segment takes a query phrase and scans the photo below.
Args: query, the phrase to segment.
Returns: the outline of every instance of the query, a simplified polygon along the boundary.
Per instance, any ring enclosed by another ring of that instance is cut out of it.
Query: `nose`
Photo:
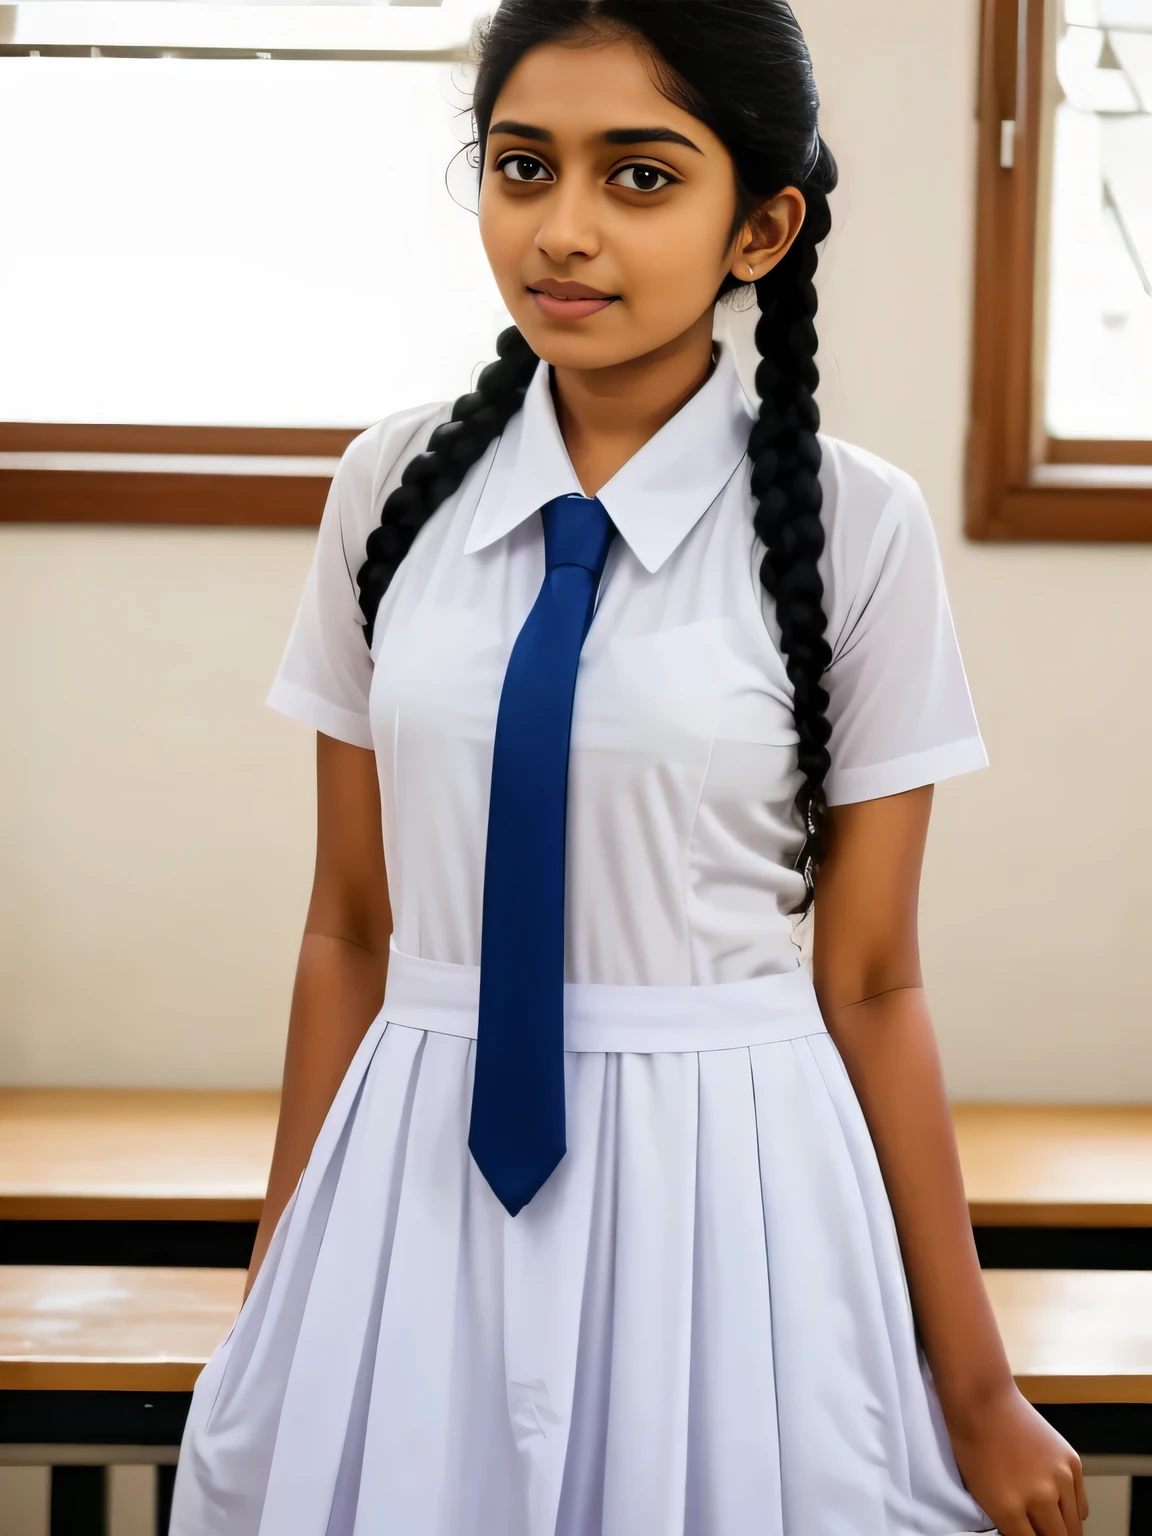
[[[596,191],[583,176],[569,174],[559,179],[550,189],[544,201],[542,217],[536,238],[537,245],[555,264],[561,265],[574,254],[593,258],[601,249],[601,237],[596,216]]]

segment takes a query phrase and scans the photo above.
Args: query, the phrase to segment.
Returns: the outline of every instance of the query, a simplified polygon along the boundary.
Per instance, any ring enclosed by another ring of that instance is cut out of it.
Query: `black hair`
[[[801,784],[795,800],[807,834],[796,865],[804,870],[807,907],[826,840],[825,779],[830,768],[828,698],[821,679],[830,661],[819,562],[824,546],[820,468],[815,277],[819,247],[830,231],[828,196],[837,183],[836,163],[818,132],[819,104],[807,45],[787,0],[506,0],[477,34],[478,66],[472,102],[480,174],[495,100],[516,64],[531,48],[558,40],[577,45],[617,34],[643,47],[661,93],[714,131],[733,157],[738,195],[729,240],[764,202],[791,184],[803,192],[808,207],[803,227],[785,258],[755,285],[761,315],[754,334],[761,357],[755,378],[762,405],[749,439],[755,532],[765,547],[759,577],[774,603],[786,668],[793,690]],[[431,432],[426,449],[407,464],[369,538],[357,582],[369,646],[379,602],[417,533],[519,409],[539,359],[516,327],[508,327],[497,339],[498,360],[481,370],[474,390],[455,400],[450,419]],[[747,286],[729,274],[716,299]]]

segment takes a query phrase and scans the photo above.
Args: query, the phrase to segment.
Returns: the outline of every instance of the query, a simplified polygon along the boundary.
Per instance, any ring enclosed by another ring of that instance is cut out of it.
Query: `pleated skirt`
[[[170,1536],[961,1536],[992,1524],[963,1487],[917,1337],[891,1210],[864,1117],[831,1036],[807,1017],[790,1038],[702,1051],[566,1050],[567,1153],[537,1197],[513,1219],[497,1201],[467,1151],[475,1039],[387,1020],[388,1002],[357,1050],[239,1318],[198,1379],[179,1459]]]

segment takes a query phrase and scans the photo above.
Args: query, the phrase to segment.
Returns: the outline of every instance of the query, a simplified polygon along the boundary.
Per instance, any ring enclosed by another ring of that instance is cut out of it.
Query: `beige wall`
[[[0,536],[0,685],[5,790],[0,809],[0,924],[4,949],[0,1076],[13,1082],[239,1085],[274,1084],[278,1075],[295,955],[307,897],[312,853],[312,734],[263,706],[307,566],[312,535],[295,531],[6,528]]]
[[[971,685],[993,767],[940,788],[923,901],[925,962],[952,1090],[959,1096],[1131,1100],[1152,1097],[1152,982],[1145,961],[1152,886],[1152,812],[1146,787],[1152,762],[1152,728],[1145,702],[1152,652],[1152,547],[995,547],[967,543],[960,532],[962,463],[967,401],[973,211],[977,6],[973,0],[882,0],[863,6],[836,0],[798,0],[796,10],[810,37],[826,107],[825,132],[842,162],[843,186],[828,255],[822,326],[828,428],[898,462],[920,480],[934,511]]]
[[[828,428],[894,460],[919,478],[934,509],[970,679],[994,769],[941,787],[923,902],[926,962],[952,1090],[966,1096],[1081,1099],[1149,1097],[1152,1067],[1144,1026],[1152,991],[1144,954],[1152,832],[1144,785],[1152,753],[1143,682],[1152,668],[1152,549],[990,548],[965,544],[959,532],[969,324],[975,0],[799,0],[826,104],[825,129],[844,169],[823,281],[823,395]],[[13,1082],[270,1084],[276,1081],[312,850],[311,733],[263,707],[310,553],[309,534],[7,528],[0,532],[0,708],[4,793],[0,800],[0,1077]]]

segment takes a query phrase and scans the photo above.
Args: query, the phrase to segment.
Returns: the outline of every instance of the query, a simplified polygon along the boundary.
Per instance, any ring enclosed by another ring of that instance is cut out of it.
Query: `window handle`
[[[1002,169],[1013,169],[1015,162],[1016,120],[1002,120],[1000,124],[1000,153],[999,162]]]

